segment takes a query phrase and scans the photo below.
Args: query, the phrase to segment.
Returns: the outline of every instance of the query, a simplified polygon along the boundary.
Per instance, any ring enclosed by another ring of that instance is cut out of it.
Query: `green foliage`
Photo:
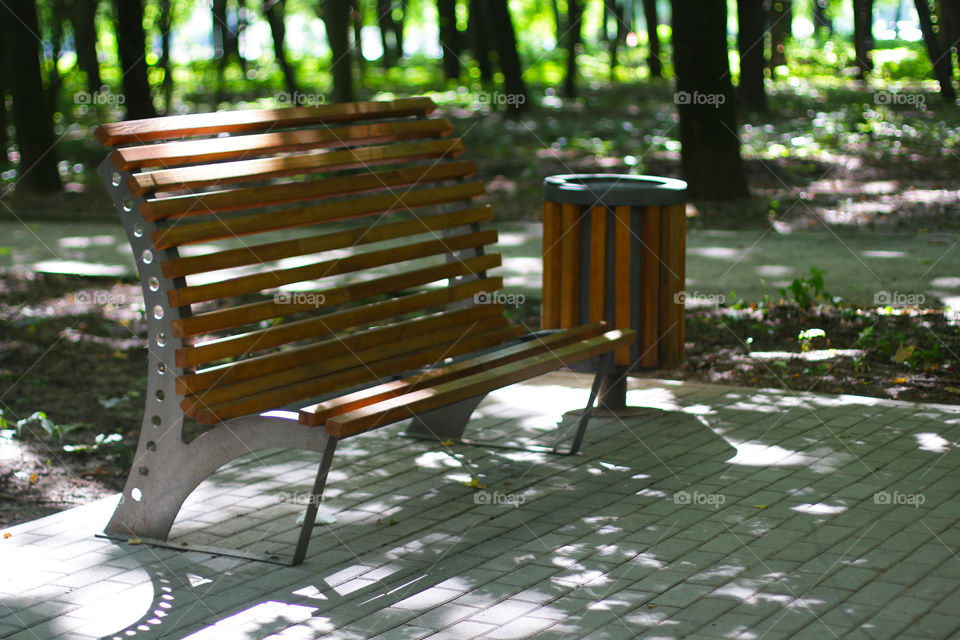
[[[827,272],[815,266],[811,266],[809,276],[797,278],[787,287],[779,290],[782,297],[788,300],[792,297],[794,303],[803,308],[809,308],[818,303],[833,303],[833,298],[824,288],[824,282],[823,275]]]

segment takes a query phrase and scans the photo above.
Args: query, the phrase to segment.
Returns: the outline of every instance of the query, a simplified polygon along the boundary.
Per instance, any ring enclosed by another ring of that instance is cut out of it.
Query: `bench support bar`
[[[562,455],[573,455],[577,453],[581,447],[585,432],[603,381],[613,374],[611,372],[614,362],[613,357],[613,352],[609,352],[601,358],[591,389],[587,405],[584,410],[580,418],[579,423],[569,450],[565,451],[559,450],[559,442],[554,449],[554,453]]]
[[[314,526],[317,512],[332,462],[334,452],[339,438],[328,436],[307,508],[292,562],[292,566],[298,565],[302,563],[306,555]]]

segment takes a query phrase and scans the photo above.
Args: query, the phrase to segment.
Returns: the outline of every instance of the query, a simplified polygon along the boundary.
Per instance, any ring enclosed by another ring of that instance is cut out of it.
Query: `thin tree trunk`
[[[940,41],[934,32],[930,8],[927,0],[915,0],[915,3],[923,37],[931,60],[933,64],[935,74],[940,85],[940,93],[944,100],[952,103],[956,101],[956,94],[952,85],[952,62],[950,56],[943,51]]]
[[[444,77],[450,80],[458,80],[460,73],[460,63],[459,58],[460,52],[458,47],[459,41],[456,18],[456,0],[437,0],[437,8],[439,32],[439,40],[442,51],[442,65]]]
[[[127,117],[134,119],[156,117],[157,113],[153,104],[148,78],[146,59],[145,37],[143,26],[143,8],[141,0],[116,0],[117,29],[116,29],[120,62],[123,73],[123,85]]]
[[[662,78],[662,64],[660,58],[660,45],[658,31],[659,21],[656,4],[656,0],[643,0],[643,7],[648,38],[648,45],[649,51],[647,61],[651,78]]]
[[[158,25],[160,30],[162,51],[159,64],[163,72],[162,89],[164,104],[164,113],[169,115],[171,111],[173,83],[171,52],[171,34],[173,22],[171,0],[160,0]]]
[[[730,81],[726,33],[726,0],[699,0],[695,3],[684,0],[673,0],[673,45],[677,90],[675,97],[680,118],[681,166],[691,197],[697,199],[732,199],[748,195],[744,167],[740,154],[734,92]]]
[[[360,81],[360,86],[364,86],[365,66],[365,59],[362,52],[362,40],[363,14],[361,9],[359,0],[350,0],[351,9],[350,16],[353,36],[352,51],[355,57]]]
[[[285,46],[285,0],[263,0],[263,10],[271,30],[275,58],[282,71],[287,91],[292,95],[298,93],[298,87],[294,71],[287,60]]]
[[[493,78],[493,68],[491,57],[490,39],[488,35],[487,22],[485,15],[486,0],[470,0],[468,30],[473,54],[477,62],[482,83],[490,83]]]
[[[101,79],[98,56],[96,48],[97,38],[95,22],[98,0],[71,0],[67,5],[67,16],[72,26],[78,66],[85,73],[88,91],[92,94],[99,91],[103,83]]]
[[[389,69],[395,66],[397,58],[395,51],[395,24],[392,17],[392,4],[390,0],[377,0],[377,21],[380,34],[383,53],[381,60],[385,69]]]
[[[853,0],[854,14],[854,45],[858,78],[862,80],[868,72],[874,68],[870,53],[872,46],[873,0]]]
[[[395,30],[396,51],[398,59],[402,58],[404,54],[404,26],[407,10],[408,0],[394,0],[399,1],[399,5],[401,13],[400,18],[394,20]]]
[[[526,92],[521,65],[517,49],[516,36],[507,4],[507,0],[484,0],[487,13],[489,17],[488,30],[493,33],[500,69],[504,76],[504,88],[506,104],[509,113],[514,116],[527,108]]]
[[[6,46],[0,42],[0,167],[5,168],[8,164],[8,121],[6,99],[8,92],[8,61],[5,50]],[[0,26],[0,36],[7,37],[3,28]],[[1,10],[0,15],[4,15]]]
[[[582,26],[583,0],[568,0],[567,26],[566,35],[567,49],[566,72],[564,83],[564,95],[572,98],[577,96],[577,53],[582,41]]]
[[[18,187],[33,191],[43,192],[60,191],[61,185],[58,171],[52,115],[48,107],[49,103],[44,93],[40,60],[39,43],[35,35],[40,32],[35,0],[5,0],[0,6],[0,47],[4,47],[3,59],[17,62],[6,67],[13,101],[13,117],[16,130],[16,140],[20,155],[17,182]]]
[[[609,77],[611,84],[615,82],[616,76],[616,69],[618,65],[618,49],[620,41],[619,36],[620,31],[619,26],[623,19],[619,13],[617,0],[604,0],[604,17],[603,26],[601,33],[604,39],[608,43],[609,53]],[[609,22],[612,18],[614,22],[614,33],[612,38],[609,33]]]
[[[831,34],[833,30],[831,21],[826,14],[826,9],[828,4],[828,0],[812,0],[813,12],[813,23],[817,32],[825,31],[828,35]]]
[[[765,65],[764,54],[764,38],[765,9],[763,0],[737,0],[738,24],[738,48],[740,59],[739,95],[743,106],[750,112],[764,112],[767,106],[764,82]]]
[[[52,0],[50,5],[53,15],[50,20],[51,34],[51,58],[48,77],[47,95],[51,114],[56,112],[62,82],[60,77],[58,65],[62,50],[63,38],[63,22],[61,18],[65,11],[62,0]]]
[[[324,23],[328,42],[331,48],[331,71],[333,79],[333,88],[332,97],[334,102],[350,102],[354,100],[354,94],[352,74],[352,63],[353,57],[350,51],[350,4],[341,0],[324,0],[322,4],[322,19]]]
[[[774,0],[770,5],[768,13],[771,44],[770,63],[771,68],[787,65],[786,50],[786,44],[792,33],[792,0]]]

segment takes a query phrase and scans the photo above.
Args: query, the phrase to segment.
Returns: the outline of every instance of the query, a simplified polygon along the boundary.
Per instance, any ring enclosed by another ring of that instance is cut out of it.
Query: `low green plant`
[[[824,276],[826,271],[815,266],[811,266],[809,276],[797,278],[787,287],[779,290],[782,297],[789,300],[792,296],[793,301],[802,308],[808,308],[818,303],[833,302],[833,298],[824,288]]]

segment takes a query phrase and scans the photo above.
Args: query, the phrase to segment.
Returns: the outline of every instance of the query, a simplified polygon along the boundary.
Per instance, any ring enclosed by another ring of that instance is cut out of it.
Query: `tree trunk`
[[[392,17],[392,5],[391,0],[377,0],[377,22],[380,33],[383,54],[381,58],[382,63],[385,69],[389,69],[396,65],[397,56],[395,53],[395,24]]]
[[[873,64],[870,53],[872,46],[873,0],[853,0],[854,14],[854,46],[858,79],[864,79],[866,73],[873,69]]]
[[[67,16],[71,24],[74,36],[74,45],[76,50],[78,67],[85,73],[88,91],[92,94],[99,91],[103,83],[101,79],[98,56],[96,48],[97,36],[95,22],[98,0],[73,0],[67,3]]]
[[[957,49],[960,44],[960,0],[943,0],[939,3],[940,13],[940,18],[939,23],[941,27],[940,31],[941,39],[944,45],[943,49],[951,59],[951,69],[953,66],[952,59],[954,55],[958,53]],[[960,59],[958,59],[958,65],[960,65]]]
[[[564,95],[571,98],[577,97],[577,51],[580,47],[582,40],[582,26],[583,0],[567,0],[567,17],[566,44],[567,53],[566,72],[564,83]]]
[[[507,4],[507,0],[483,0],[488,19],[488,32],[493,33],[500,69],[504,76],[504,83],[505,103],[508,111],[512,116],[526,109],[527,105],[525,85],[522,76],[522,69],[517,49],[516,36]]]
[[[148,78],[145,51],[145,38],[143,26],[143,6],[140,0],[116,0],[116,6],[119,59],[123,70],[123,85],[127,115],[131,119],[149,118],[158,116],[153,104]]]
[[[364,86],[365,66],[365,59],[362,52],[362,40],[363,14],[360,7],[359,0],[350,0],[350,17],[353,38],[351,50],[356,59],[359,81],[359,86]]]
[[[618,50],[620,42],[620,25],[623,19],[617,0],[604,0],[604,16],[603,27],[600,32],[608,44],[609,50],[609,77],[611,84],[615,83],[616,77],[616,69],[618,65]],[[611,38],[609,31],[609,22],[612,18],[615,30]]]
[[[160,30],[162,50],[159,65],[163,71],[162,92],[164,103],[164,115],[170,115],[172,102],[173,82],[171,51],[171,34],[173,23],[171,0],[160,0],[158,26]]]
[[[737,39],[740,62],[739,95],[743,106],[750,112],[765,112],[767,105],[764,83],[765,64],[764,53],[765,29],[764,31],[765,11],[763,0],[737,0],[738,24],[738,34]]]
[[[354,98],[352,75],[352,56],[350,50],[350,4],[341,0],[323,0],[322,5],[322,19],[324,23],[328,42],[331,48],[331,71],[333,79],[333,87],[332,98],[334,102],[352,102]]]
[[[439,40],[443,55],[442,62],[444,77],[450,80],[458,80],[460,73],[460,65],[459,58],[460,52],[458,47],[459,41],[456,18],[456,0],[437,0],[437,6],[439,33]]]
[[[695,3],[688,0],[673,0],[673,44],[677,89],[675,96],[680,118],[680,136],[682,145],[681,166],[692,199],[733,199],[748,195],[744,167],[740,154],[734,93],[730,78],[726,34],[726,0],[700,0]]]
[[[285,48],[285,0],[263,0],[263,10],[271,31],[275,58],[282,71],[287,91],[292,95],[298,92],[295,73],[287,59]]]
[[[486,0],[470,0],[468,24],[468,29],[472,51],[477,62],[482,83],[491,83],[493,78],[493,67],[491,59],[490,37],[488,35],[487,20],[485,16]]]
[[[20,155],[17,185],[29,191],[48,192],[59,191],[61,187],[58,169],[52,116],[44,93],[40,61],[39,42],[34,34],[40,33],[35,0],[5,0],[0,6],[0,47],[4,47],[2,56],[5,60],[17,62],[7,66],[10,93],[13,98],[13,117],[16,130],[16,140]]]
[[[768,15],[770,37],[771,41],[770,64],[771,69],[788,64],[785,52],[787,42],[792,33],[792,0],[771,0]]]
[[[934,32],[930,8],[927,0],[915,0],[915,3],[923,37],[931,60],[933,64],[935,74],[940,85],[940,92],[943,99],[952,103],[956,101],[956,94],[952,85],[952,63],[950,55],[942,50],[940,41]]]
[[[63,42],[63,22],[61,17],[66,11],[62,0],[51,0],[50,8],[53,14],[50,20],[51,63],[48,72],[48,84],[46,92],[49,103],[50,113],[56,112],[62,83],[59,71],[59,59],[61,55]]]
[[[643,0],[643,6],[648,38],[648,46],[649,50],[647,62],[651,78],[662,78],[662,64],[660,58],[660,45],[658,32],[659,20],[657,13],[656,0]]]
[[[6,46],[0,41],[0,168],[5,168],[8,164],[8,123],[6,99],[8,94],[8,60],[6,56]],[[4,29],[0,26],[0,37],[6,38],[7,36]],[[1,10],[0,15],[5,15]]]
[[[403,47],[404,43],[404,25],[407,9],[408,0],[399,0],[400,14],[400,18],[394,20],[395,30],[396,51],[398,59],[402,58],[404,55],[404,51]]]
[[[826,11],[828,0],[812,0],[813,10],[813,23],[817,32],[821,32],[822,31],[829,35],[833,30],[832,24],[830,20],[826,15]]]

